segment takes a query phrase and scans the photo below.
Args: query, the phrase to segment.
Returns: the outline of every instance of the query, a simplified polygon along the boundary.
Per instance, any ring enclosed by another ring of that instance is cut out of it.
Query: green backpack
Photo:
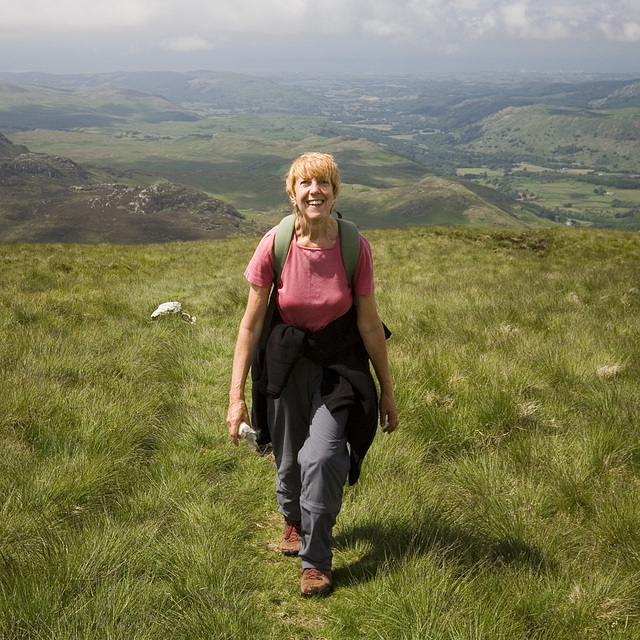
[[[274,271],[274,280],[263,328],[259,344],[260,348],[264,348],[271,327],[271,323],[277,300],[277,293],[283,268],[295,230],[295,214],[291,214],[280,220],[274,239],[273,251]],[[351,288],[353,278],[360,256],[360,239],[358,230],[355,224],[342,218],[340,213],[336,212],[339,229],[339,234],[341,255],[349,287]]]

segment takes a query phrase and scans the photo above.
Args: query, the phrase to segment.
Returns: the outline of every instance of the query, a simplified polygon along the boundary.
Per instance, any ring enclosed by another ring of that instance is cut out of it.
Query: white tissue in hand
[[[247,442],[250,448],[256,451],[258,450],[256,439],[256,432],[245,422],[241,422],[238,433],[240,438],[244,438]]]

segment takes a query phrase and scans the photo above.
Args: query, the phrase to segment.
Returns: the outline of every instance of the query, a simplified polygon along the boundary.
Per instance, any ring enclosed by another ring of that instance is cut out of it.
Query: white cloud
[[[144,27],[154,10],[155,0],[112,0],[108,2],[101,2],[77,0],[54,1],[40,0],[26,0],[19,2],[11,2],[11,0],[0,0],[0,12],[5,29],[12,31],[31,30],[60,31],[72,31],[86,29],[96,29],[100,30],[116,28]]]
[[[68,59],[73,59],[73,47],[84,56],[88,49],[107,60],[129,51],[138,61],[153,60],[160,64],[168,60],[196,61],[195,54],[209,52],[208,64],[215,64],[222,59],[233,60],[238,51],[249,51],[254,60],[264,54],[265,63],[272,51],[279,50],[282,59],[322,61],[334,55],[338,60],[345,50],[366,60],[385,60],[385,51],[416,60],[421,54],[429,61],[439,54],[454,55],[489,49],[497,52],[501,42],[510,47],[519,40],[521,50],[533,51],[564,43],[567,51],[577,51],[576,43],[594,43],[585,49],[596,57],[605,45],[640,43],[640,0],[325,0],[320,4],[313,0],[99,0],[0,0],[0,65],[23,66],[22,60],[33,60],[33,50],[66,51]],[[505,63],[511,62],[510,50],[505,50]]]
[[[503,34],[513,38],[521,38],[539,40],[591,40],[606,39],[623,42],[640,42],[640,34],[635,27],[640,21],[640,0],[611,0],[607,2],[595,2],[587,0],[576,2],[571,0],[550,4],[533,0],[499,0],[487,8],[469,22],[472,33],[479,37]]]
[[[606,11],[603,11],[602,19],[598,26],[599,29],[605,36],[609,40],[625,42],[640,42],[640,0],[620,0],[611,6],[608,6]]]
[[[628,42],[640,42],[640,23],[637,22],[625,24],[623,31],[623,35],[622,40]]]
[[[477,11],[480,7],[480,0],[452,0],[451,4],[456,10],[467,11]]]
[[[525,2],[514,2],[505,4],[499,8],[498,13],[500,22],[506,27],[507,31],[510,35],[516,34],[524,34],[530,30],[532,21],[529,15],[528,7]]]
[[[192,0],[186,5],[183,0],[112,0],[108,2],[92,0],[24,0],[17,3],[10,0],[0,0],[4,32],[27,35],[42,31],[49,34],[94,31],[100,33],[115,29],[136,31],[152,40],[154,35],[159,35],[168,48],[182,50],[203,49],[215,34],[252,34],[264,37],[307,33],[310,42],[316,38],[320,45],[325,34],[365,33],[375,37],[424,40],[425,36],[432,36],[441,43],[445,41],[463,41],[470,37],[507,36],[538,39],[560,39],[572,37],[601,37],[623,41],[640,41],[640,0],[558,0],[410,0],[328,0],[319,6],[314,0]]]
[[[400,36],[405,36],[409,35],[406,29],[400,25],[378,19],[372,19],[370,20],[365,20],[362,24],[362,29],[366,34],[370,34],[374,36],[380,36],[384,37],[393,36],[395,37]]]
[[[177,52],[186,52],[207,50],[212,49],[214,45],[208,40],[196,35],[194,36],[186,36],[171,38],[166,41],[166,46],[169,50]]]

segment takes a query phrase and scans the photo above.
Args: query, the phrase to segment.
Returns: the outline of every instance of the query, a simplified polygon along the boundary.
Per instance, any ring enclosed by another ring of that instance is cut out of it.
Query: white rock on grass
[[[160,304],[156,310],[151,315],[151,319],[156,319],[161,316],[173,313],[181,313],[182,319],[193,324],[196,322],[196,317],[192,316],[187,313],[182,312],[181,302],[173,301],[171,302],[167,302]]]
[[[617,376],[620,371],[620,367],[616,364],[612,365],[606,365],[598,368],[597,373],[598,377],[602,379],[612,378]]]
[[[151,314],[151,318],[154,319],[162,315],[165,315],[171,313],[177,313],[181,312],[182,308],[180,302],[166,302],[159,305],[157,309]]]

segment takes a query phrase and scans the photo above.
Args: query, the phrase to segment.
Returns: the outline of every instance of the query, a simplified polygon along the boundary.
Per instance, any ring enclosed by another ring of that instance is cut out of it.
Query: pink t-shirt
[[[301,247],[294,238],[291,243],[281,276],[281,283],[278,293],[278,306],[283,322],[296,327],[317,331],[350,310],[353,299],[352,295],[365,295],[374,291],[373,263],[370,246],[367,240],[360,235],[360,255],[353,279],[353,291],[349,288],[341,256],[339,240],[328,249]],[[251,284],[266,288],[271,286],[274,278],[273,255],[273,242],[277,226],[264,235],[246,269],[244,275]]]

